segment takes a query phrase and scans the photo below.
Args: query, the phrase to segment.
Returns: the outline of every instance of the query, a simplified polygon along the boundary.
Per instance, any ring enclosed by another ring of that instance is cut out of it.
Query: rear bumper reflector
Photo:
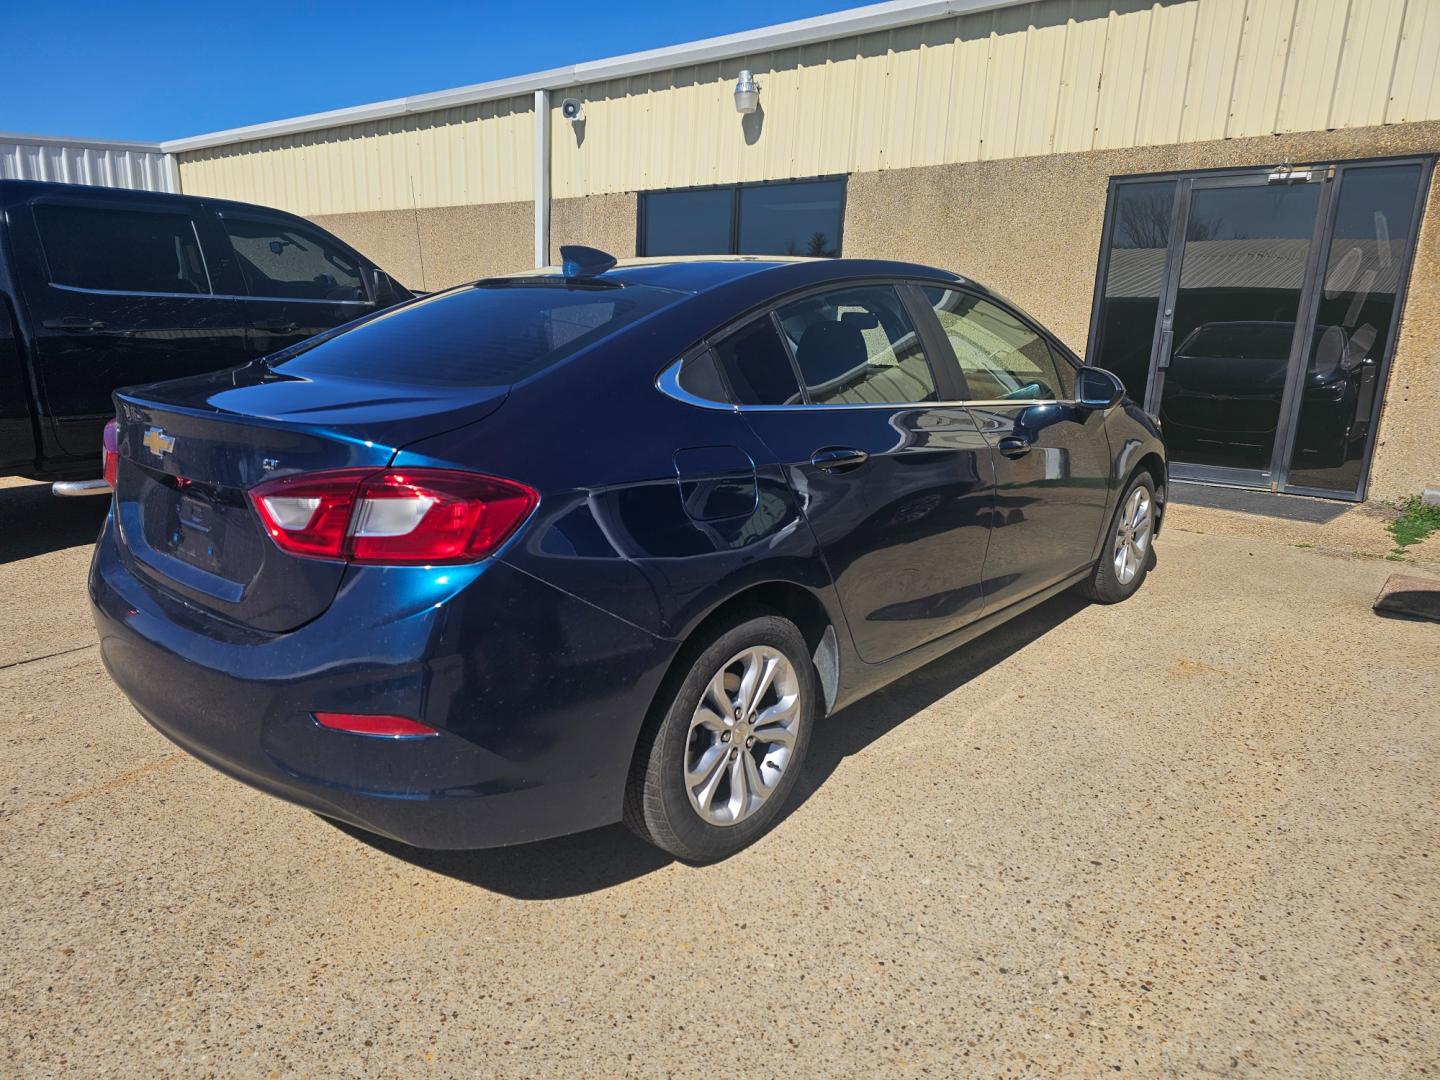
[[[393,715],[378,715],[320,712],[312,714],[318,724],[327,728],[348,733],[376,737],[399,739],[421,738],[438,735],[437,729],[407,718]]]

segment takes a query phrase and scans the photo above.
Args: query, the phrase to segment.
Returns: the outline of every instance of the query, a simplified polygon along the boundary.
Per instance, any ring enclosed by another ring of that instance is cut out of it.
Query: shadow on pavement
[[[110,504],[109,498],[100,496],[56,498],[47,482],[0,487],[0,565],[71,547],[94,544]]]
[[[634,836],[621,824],[574,835],[507,848],[478,851],[432,851],[415,848],[332,821],[346,833],[371,846],[421,868],[518,899],[541,900],[577,896],[618,885],[666,866],[675,860]],[[1069,592],[1055,598],[824,720],[812,738],[805,772],[777,826],[817,791],[845,758],[858,753],[914,715],[1051,631],[1088,605]]]

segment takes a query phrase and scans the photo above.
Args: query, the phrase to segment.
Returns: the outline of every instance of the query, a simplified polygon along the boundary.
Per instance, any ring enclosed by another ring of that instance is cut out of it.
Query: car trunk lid
[[[343,578],[346,562],[285,554],[268,536],[246,492],[256,484],[288,475],[340,468],[385,468],[400,446],[483,418],[504,402],[506,387],[442,388],[365,384],[341,377],[291,378],[257,364],[233,371],[117,393],[120,462],[114,499],[121,556],[147,581],[216,616],[265,632],[283,632],[305,624],[328,608]]]

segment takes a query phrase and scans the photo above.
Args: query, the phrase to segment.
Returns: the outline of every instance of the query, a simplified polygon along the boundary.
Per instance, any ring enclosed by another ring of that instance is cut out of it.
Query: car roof
[[[700,293],[748,280],[758,284],[763,280],[786,290],[835,281],[870,277],[938,279],[949,281],[962,280],[951,272],[925,265],[887,260],[840,258],[808,258],[773,256],[678,256],[659,258],[655,257],[623,260],[604,272],[584,279],[591,282],[649,286],[691,293]],[[558,283],[567,280],[557,267],[548,267],[504,276],[510,278],[553,280]]]
[[[102,199],[109,203],[120,202],[150,203],[161,202],[169,204],[194,205],[204,204],[216,209],[263,211],[299,221],[308,220],[291,212],[257,203],[248,203],[206,196],[104,185],[64,183],[26,179],[0,179],[0,206],[20,205],[33,198],[50,195],[91,199]]]

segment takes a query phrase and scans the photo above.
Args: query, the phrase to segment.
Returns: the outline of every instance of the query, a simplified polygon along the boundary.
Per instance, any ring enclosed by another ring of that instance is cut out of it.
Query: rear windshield
[[[603,287],[557,283],[472,285],[420,300],[280,357],[273,365],[286,374],[300,376],[326,375],[434,386],[494,386],[511,384],[558,362],[592,344],[682,298],[684,293],[647,286]]]

